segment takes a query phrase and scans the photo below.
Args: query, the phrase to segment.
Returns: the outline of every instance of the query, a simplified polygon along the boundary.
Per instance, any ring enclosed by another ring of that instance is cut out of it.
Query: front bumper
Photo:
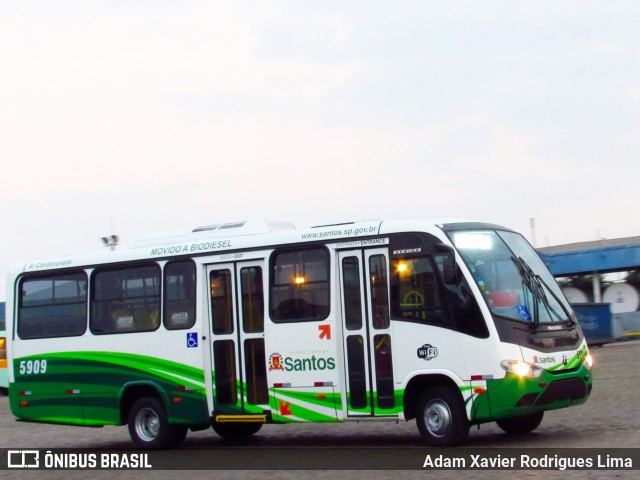
[[[564,408],[585,403],[592,391],[592,372],[582,365],[571,371],[565,371],[554,373],[546,371],[538,378],[526,378],[508,372],[503,379],[495,380],[491,379],[486,381],[486,392],[474,398],[471,413],[472,421],[491,421],[501,418],[531,414],[540,411]]]

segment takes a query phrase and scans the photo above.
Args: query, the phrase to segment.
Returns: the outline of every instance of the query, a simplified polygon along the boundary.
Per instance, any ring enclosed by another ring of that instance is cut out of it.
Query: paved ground
[[[495,424],[483,425],[480,430],[472,429],[466,447],[525,448],[571,448],[582,447],[605,448],[640,448],[640,402],[637,395],[640,382],[640,341],[610,345],[592,350],[595,359],[593,392],[588,402],[580,407],[547,413],[541,426],[533,433],[524,437],[508,437]],[[250,443],[250,447],[267,448],[311,446],[316,447],[423,447],[414,422],[396,424],[390,423],[367,422],[330,425],[266,425]],[[0,400],[0,448],[130,448],[129,437],[126,427],[85,428],[24,423],[16,422],[9,411],[7,399],[3,396]],[[499,472],[484,472],[498,478],[521,478],[578,477],[637,478],[629,472],[518,472],[514,474]],[[226,446],[211,430],[190,433],[182,448],[187,449],[200,448],[213,449]],[[233,472],[226,471],[208,472],[193,472],[188,472],[189,478],[262,478],[273,473],[255,471]],[[335,474],[319,471],[281,472],[275,475],[279,478],[335,478]],[[376,472],[376,478],[416,478],[428,472]],[[139,478],[179,478],[185,472],[137,472]],[[38,472],[38,478],[83,478],[80,472],[60,472]],[[467,471],[463,472],[440,472],[433,478],[476,478],[479,472]],[[369,478],[371,473],[351,471],[339,475],[346,478]],[[122,472],[93,472],[92,478],[110,478]],[[25,472],[22,476],[34,476],[35,472]]]

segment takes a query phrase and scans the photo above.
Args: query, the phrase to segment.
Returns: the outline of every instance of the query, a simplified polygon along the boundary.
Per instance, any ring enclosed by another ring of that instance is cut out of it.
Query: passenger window
[[[220,340],[213,343],[215,375],[215,391],[216,403],[234,405],[238,402],[236,367],[235,344],[233,340]]]
[[[156,330],[160,323],[160,267],[155,264],[115,269],[97,269],[92,276],[92,294],[90,328],[93,334],[123,333],[149,331]]]
[[[468,282],[460,274],[460,280],[457,285],[445,285],[444,289],[452,314],[456,330],[469,335],[479,338],[488,338],[489,332],[484,319],[477,302],[473,294],[470,289]],[[437,265],[442,275],[444,272],[445,258],[448,254],[433,255]]]
[[[246,396],[248,404],[252,405],[265,404],[269,404],[269,393],[267,377],[267,372],[265,348],[265,342],[264,338],[258,338],[254,339],[246,339],[244,343],[245,349],[245,370],[247,379],[246,386]]]
[[[270,312],[273,322],[289,322],[322,320],[329,315],[329,258],[328,251],[324,248],[307,248],[309,249],[277,251],[271,256]]]
[[[384,329],[390,327],[389,316],[389,301],[388,290],[387,267],[386,259],[384,255],[374,255],[369,258],[370,275],[369,279],[370,283],[372,314],[373,315],[372,322],[373,327],[377,329]]]
[[[195,324],[196,310],[196,271],[194,263],[190,261],[178,261],[167,263],[164,269],[164,305],[163,314],[165,327],[170,330],[191,328]]]
[[[214,334],[229,334],[234,332],[234,326],[233,301],[231,275],[231,271],[227,269],[210,271],[210,288],[212,316],[212,326]]]
[[[443,279],[447,253],[411,258],[396,258],[392,259],[391,302],[393,319],[412,321],[453,329],[480,338],[487,338],[489,334],[483,316],[466,280],[461,276],[458,285],[445,285]]]
[[[392,298],[392,313],[395,318],[444,326],[449,326],[450,322],[446,310],[446,305],[443,300],[439,283],[438,272],[431,257],[419,257],[417,258],[395,258],[392,263],[392,286],[391,290]]]
[[[27,278],[23,279],[20,284],[20,298],[18,308],[18,336],[23,339],[48,338],[54,337],[77,336],[85,334],[87,322],[87,275],[83,272],[77,272]]]
[[[264,331],[264,304],[263,281],[262,268],[258,267],[245,267],[240,270],[242,306],[243,331],[247,333],[259,333]]]
[[[357,256],[350,256],[343,259],[342,264],[343,286],[344,307],[345,325],[348,330],[359,330],[362,326],[362,299],[359,260]]]

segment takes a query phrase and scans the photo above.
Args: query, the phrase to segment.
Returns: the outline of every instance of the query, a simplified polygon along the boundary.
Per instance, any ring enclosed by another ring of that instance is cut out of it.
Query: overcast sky
[[[5,274],[15,261],[55,257],[68,252],[103,248],[99,237],[116,232],[126,244],[134,235],[244,219],[289,220],[300,226],[373,218],[462,217],[502,224],[531,236],[529,218],[536,218],[536,246],[639,235],[640,57],[640,2],[636,1],[291,1],[135,1],[0,1],[0,202],[1,206],[0,301],[5,299]]]

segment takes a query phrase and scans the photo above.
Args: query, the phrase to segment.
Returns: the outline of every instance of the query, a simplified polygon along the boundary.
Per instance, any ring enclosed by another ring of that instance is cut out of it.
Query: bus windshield
[[[531,245],[521,235],[512,232],[493,230],[459,231],[450,233],[453,242],[477,282],[490,309],[495,314],[512,319],[536,323],[547,323],[571,321],[570,308],[555,280]]]

